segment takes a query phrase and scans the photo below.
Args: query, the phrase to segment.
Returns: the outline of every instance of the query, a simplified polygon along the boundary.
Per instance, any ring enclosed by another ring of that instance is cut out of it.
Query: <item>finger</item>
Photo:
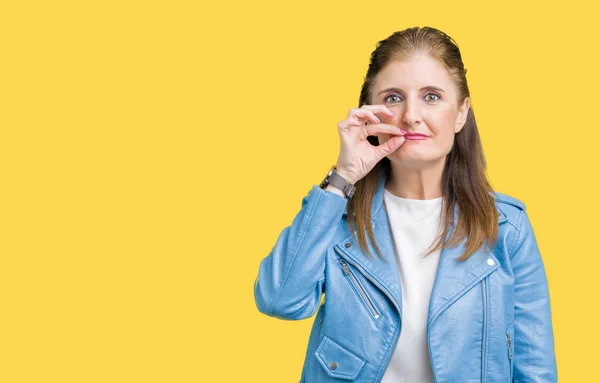
[[[406,133],[402,129],[394,125],[388,124],[378,123],[380,124],[370,124],[364,127],[369,135],[374,135],[377,133],[386,133],[396,135],[403,135]]]
[[[351,109],[350,113],[349,118],[355,118],[360,120],[367,119],[371,122],[374,123],[379,123],[381,122],[377,116],[371,111],[367,109]]]
[[[349,118],[350,122],[350,125],[355,126],[361,126],[367,124],[360,120],[360,119],[356,117],[351,117],[353,118]]]
[[[386,156],[399,148],[406,140],[405,136],[393,136],[381,145],[375,147],[376,156],[380,159]]]
[[[353,126],[362,125],[362,122],[355,122],[358,120],[346,119],[344,120],[339,122],[337,126],[338,126],[338,130],[346,132],[352,129]]]
[[[371,105],[365,104],[361,106],[361,108],[365,108],[370,110],[374,112],[375,114],[380,113],[384,113],[391,116],[395,116],[396,114],[395,112],[390,109],[386,106],[381,104],[377,104]]]
[[[353,116],[348,118],[341,122],[339,123],[344,126],[345,130],[351,129],[352,127],[357,126],[362,126],[366,124],[358,118]]]

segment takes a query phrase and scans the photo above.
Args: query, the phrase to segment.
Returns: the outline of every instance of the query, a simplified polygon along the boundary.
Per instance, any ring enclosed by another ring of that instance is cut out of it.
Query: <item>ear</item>
[[[458,133],[463,128],[467,118],[469,107],[470,109],[470,98],[466,97],[462,104],[459,108],[456,120],[455,127],[455,133]]]

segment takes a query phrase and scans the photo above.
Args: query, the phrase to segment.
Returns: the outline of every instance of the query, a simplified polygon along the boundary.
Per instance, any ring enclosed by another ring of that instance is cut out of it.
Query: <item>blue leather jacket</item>
[[[372,204],[372,222],[376,241],[387,261],[381,259],[369,243],[376,260],[369,259],[352,238],[346,220],[347,199],[314,185],[302,202],[302,206],[292,223],[281,232],[270,254],[261,261],[254,287],[254,296],[258,310],[266,315],[289,320],[298,320],[310,317],[317,313],[311,330],[300,380],[307,383],[352,381],[357,382],[380,382],[400,334],[402,322],[402,297],[393,241],[383,199],[385,177],[382,172]],[[430,358],[436,382],[557,382],[557,371],[547,278],[534,233],[523,203],[511,196],[494,192],[498,213],[499,237],[491,252],[481,248],[464,262],[455,260],[463,253],[464,245],[442,250],[430,301],[427,327]]]

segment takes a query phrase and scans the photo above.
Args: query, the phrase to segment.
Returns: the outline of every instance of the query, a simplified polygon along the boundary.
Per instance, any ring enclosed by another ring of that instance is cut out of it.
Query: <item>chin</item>
[[[441,160],[443,157],[432,156],[418,151],[402,151],[402,146],[387,156],[388,159],[392,162],[398,163],[398,164],[415,166],[416,165],[423,164],[423,165]]]

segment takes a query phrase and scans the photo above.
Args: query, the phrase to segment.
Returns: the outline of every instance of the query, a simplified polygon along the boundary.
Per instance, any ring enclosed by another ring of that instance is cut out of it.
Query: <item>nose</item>
[[[414,100],[407,100],[405,103],[405,108],[403,118],[402,117],[403,122],[409,126],[415,125],[419,123],[421,119],[418,108],[418,101]]]

